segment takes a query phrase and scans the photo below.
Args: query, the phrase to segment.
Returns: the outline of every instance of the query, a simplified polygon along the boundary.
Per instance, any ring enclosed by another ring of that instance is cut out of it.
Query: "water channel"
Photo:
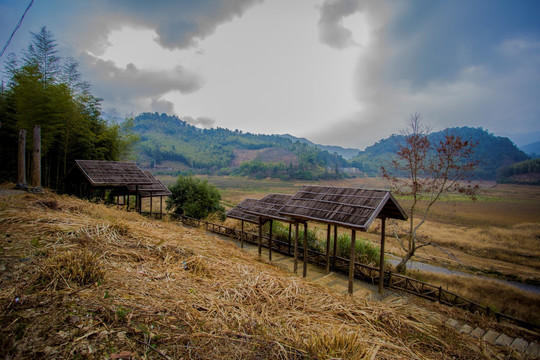
[[[411,260],[407,264],[407,268],[413,270],[418,270],[431,272],[436,273],[462,276],[479,278],[483,279],[490,280],[503,284],[509,285],[517,288],[521,290],[537,294],[540,294],[540,286],[536,285],[506,280],[498,279],[480,275],[466,273],[457,270],[453,270],[438,266]],[[399,259],[392,255],[385,253],[385,257],[387,261],[393,265],[397,265],[399,263]]]

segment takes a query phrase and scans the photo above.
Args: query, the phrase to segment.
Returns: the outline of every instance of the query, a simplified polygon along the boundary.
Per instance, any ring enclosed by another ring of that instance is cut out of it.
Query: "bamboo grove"
[[[90,93],[90,85],[82,79],[78,63],[72,58],[61,57],[57,49],[57,43],[52,33],[44,27],[37,33],[33,33],[27,49],[22,55],[10,54],[4,62],[3,77],[0,93],[0,163],[0,180],[12,181],[16,178],[17,164],[17,139],[19,130],[24,129],[29,135],[34,125],[41,126],[42,168],[43,185],[62,191],[64,178],[73,165],[75,159],[120,160],[128,156],[130,149],[136,138],[131,132],[132,120],[128,119],[120,123],[111,123],[103,119],[101,112],[101,99]],[[32,148],[31,140],[27,138],[26,145],[28,155]]]

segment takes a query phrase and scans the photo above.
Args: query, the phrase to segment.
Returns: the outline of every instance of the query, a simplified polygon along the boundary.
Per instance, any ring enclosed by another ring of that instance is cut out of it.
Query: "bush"
[[[218,189],[214,186],[210,184],[205,180],[188,176],[179,176],[177,182],[169,189],[172,193],[167,202],[167,210],[172,210],[174,214],[187,216],[198,219],[202,219],[214,213],[218,213],[223,221],[225,218],[225,211],[224,207],[220,205],[221,195]]]

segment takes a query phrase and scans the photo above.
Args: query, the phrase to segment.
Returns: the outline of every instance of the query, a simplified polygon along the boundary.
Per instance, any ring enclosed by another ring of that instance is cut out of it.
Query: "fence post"
[[[26,141],[26,130],[19,130],[18,147],[18,182],[15,188],[22,189],[27,189],[28,185],[26,179],[26,163],[25,159]]]
[[[33,129],[33,146],[32,167],[31,180],[31,184],[37,192],[41,191],[41,135],[40,126],[36,125]]]
[[[442,286],[439,286],[438,300],[439,304],[441,302],[442,290]]]

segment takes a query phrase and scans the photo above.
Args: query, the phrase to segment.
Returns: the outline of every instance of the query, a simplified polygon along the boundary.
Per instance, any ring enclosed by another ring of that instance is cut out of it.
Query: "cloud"
[[[319,33],[319,38],[321,42],[331,47],[340,49],[354,44],[351,30],[343,26],[343,19],[361,10],[361,2],[357,0],[326,0],[321,7],[321,15],[318,23]]]
[[[183,116],[182,119],[183,120],[192,125],[197,126],[201,126],[204,128],[211,128],[215,127],[216,123],[216,120],[208,117],[199,117],[195,118],[188,116]]]
[[[86,78],[92,78],[93,92],[96,96],[106,98],[106,104],[112,104],[120,110],[139,111],[148,111],[160,109],[165,110],[172,110],[172,103],[160,99],[163,95],[175,91],[185,94],[191,93],[201,88],[203,83],[199,76],[188,71],[179,65],[170,70],[142,70],[130,63],[124,68],[119,68],[111,61],[105,61],[86,53],[80,55],[81,67]]]
[[[91,14],[85,13],[77,36],[83,39],[84,48],[95,54],[100,55],[107,45],[107,35],[112,31],[127,26],[154,29],[157,35],[156,41],[162,46],[169,49],[182,49],[196,45],[198,41],[214,33],[218,26],[243,15],[245,11],[254,5],[262,2],[262,0],[162,0],[158,2],[143,0],[108,0],[100,2],[90,10]]]
[[[490,40],[476,46],[478,42],[487,38],[480,36],[471,37],[479,28],[473,28],[473,23],[467,23],[467,32],[454,27],[462,20],[449,21],[443,15],[459,20],[444,4],[437,3],[415,13],[415,7],[393,7],[387,12],[381,11],[375,12],[375,8],[362,8],[366,18],[371,20],[371,41],[359,52],[354,80],[358,109],[346,116],[336,119],[329,119],[330,124],[314,130],[307,137],[317,142],[333,143],[362,148],[403,129],[410,114],[420,112],[425,120],[436,130],[448,127],[461,126],[483,127],[495,133],[507,130],[510,122],[514,132],[525,132],[537,129],[540,104],[536,98],[540,92],[540,35],[538,31],[518,31],[513,27],[521,25],[500,23],[496,25],[510,27],[513,31],[500,32],[496,26],[483,28]],[[475,7],[473,14],[479,12]]]
[[[151,107],[150,111],[153,112],[169,114],[173,114],[175,113],[174,109],[174,105],[172,102],[165,100],[156,98],[152,98],[154,99],[151,99],[150,107]]]

